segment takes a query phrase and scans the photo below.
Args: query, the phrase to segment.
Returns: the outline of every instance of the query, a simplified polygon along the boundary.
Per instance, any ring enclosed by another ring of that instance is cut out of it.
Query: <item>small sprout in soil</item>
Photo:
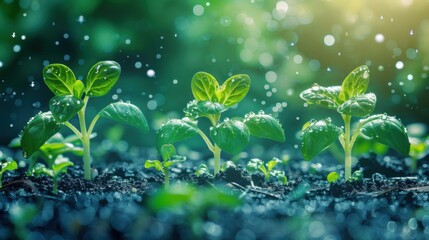
[[[382,114],[367,116],[373,112],[376,102],[376,95],[372,93],[364,93],[367,89],[369,81],[369,70],[367,66],[363,65],[353,70],[344,80],[341,86],[322,87],[316,84],[301,93],[299,96],[309,104],[313,104],[317,106],[334,110],[341,114],[344,124],[343,128],[338,127],[333,124],[330,118],[319,120],[312,120],[304,124],[302,132],[302,152],[305,159],[310,160],[319,153],[327,148],[338,138],[345,153],[345,180],[351,177],[352,152],[353,146],[358,136],[384,144],[405,155],[408,154],[410,147],[406,129],[400,121],[394,117]],[[353,116],[358,117],[367,117],[358,122],[354,128],[351,128],[351,119]]]
[[[60,154],[55,160],[51,166],[50,168],[46,167],[45,165],[41,163],[37,163],[32,170],[32,174],[38,176],[44,175],[52,178],[53,180],[53,192],[54,194],[58,194],[58,182],[60,175],[67,172],[67,168],[74,165],[68,158],[64,157]]]
[[[411,157],[410,168],[411,172],[415,172],[417,171],[418,161],[419,160],[423,158],[429,154],[429,136],[426,135],[427,129],[426,125],[422,123],[414,123],[407,126],[410,143],[411,143],[409,155]]]
[[[97,113],[88,126],[86,120],[86,110],[89,99],[106,95],[115,84],[119,78],[121,71],[120,65],[113,61],[102,61],[95,64],[89,71],[85,82],[76,79],[72,70],[63,64],[51,64],[46,66],[43,70],[43,78],[45,83],[48,87],[55,95],[49,102],[50,111],[37,114],[28,122],[23,131],[21,137],[21,143],[24,157],[28,158],[34,153],[49,139],[60,130],[63,125],[67,127],[78,137],[82,144],[83,148],[84,178],[90,181],[91,177],[91,169],[90,140],[95,125],[100,118],[106,118],[136,127],[140,129],[144,132],[148,132],[148,125],[144,115],[138,107],[128,102],[118,102],[112,103]],[[74,116],[78,117],[79,125],[79,129],[69,122]]]
[[[205,164],[200,164],[196,170],[195,173],[195,175],[199,177],[203,176],[207,176],[212,177],[212,175],[209,170],[207,165]]]
[[[327,180],[329,183],[333,183],[339,180],[340,178],[340,174],[336,172],[330,172],[327,176]]]
[[[417,171],[418,161],[419,160],[423,158],[429,154],[429,137],[425,139],[411,138],[410,139],[410,144],[411,142],[410,150],[409,154],[411,158],[411,164],[410,169],[413,173]]]
[[[7,171],[12,171],[17,169],[18,168],[18,164],[14,160],[7,158],[0,160],[1,163],[0,168],[0,189],[2,186],[2,180],[3,174]]]
[[[75,135],[71,135],[67,137],[63,137],[61,133],[56,133],[50,138],[36,151],[29,158],[29,164],[28,168],[27,175],[32,175],[32,170],[37,163],[42,159],[47,165],[49,169],[51,166],[58,157],[60,155],[67,153],[71,153],[77,156],[82,157],[84,153],[83,148],[79,146],[80,142],[79,138]],[[14,142],[13,147],[21,147],[20,138],[17,138],[11,141]],[[93,134],[94,137],[97,134]]]
[[[236,168],[236,166],[234,162],[232,161],[227,161],[223,163],[221,167],[221,171],[223,171],[223,172],[227,170],[227,169],[233,167],[231,168]]]
[[[225,119],[221,120],[221,114],[240,102],[248,93],[250,86],[250,80],[249,76],[242,74],[235,75],[229,78],[220,86],[217,80],[210,74],[203,72],[198,72],[193,76],[191,86],[194,100],[189,102],[185,110],[185,117],[181,119],[172,119],[163,124],[157,132],[157,148],[160,149],[162,145],[168,143],[170,144],[197,136],[198,135],[203,139],[207,146],[214,156],[214,174],[219,173],[221,166],[220,158],[222,150],[228,153],[233,154],[239,153],[247,146],[251,135],[256,137],[269,139],[281,142],[285,140],[284,132],[278,120],[263,112],[255,113],[251,112],[243,118]],[[209,136],[198,127],[198,119],[203,117],[207,118],[211,124],[209,131]]]
[[[353,172],[352,176],[347,179],[347,181],[352,182],[362,181],[363,179],[363,171],[359,170],[355,170],[357,171]]]
[[[265,177],[265,181],[270,181],[271,177],[272,176],[276,178],[278,182],[282,183],[283,184],[287,184],[288,181],[286,176],[285,175],[284,171],[276,170],[274,170],[274,168],[278,163],[282,163],[281,159],[275,158],[274,158],[264,165],[263,161],[257,158],[252,158],[248,163],[246,167],[247,171],[251,173],[257,172],[257,171],[261,172],[264,176]]]
[[[176,151],[175,147],[171,144],[164,144],[161,148],[161,153],[163,161],[162,162],[158,160],[146,160],[145,163],[145,168],[154,168],[159,171],[163,173],[164,177],[164,184],[165,188],[169,188],[169,184],[170,168],[173,165],[186,160],[186,157],[182,156],[176,155]]]

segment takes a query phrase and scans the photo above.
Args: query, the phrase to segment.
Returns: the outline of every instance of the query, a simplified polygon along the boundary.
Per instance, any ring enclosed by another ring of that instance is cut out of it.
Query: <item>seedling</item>
[[[191,87],[193,95],[195,99],[188,103],[185,113],[185,117],[181,119],[172,119],[163,124],[157,132],[157,147],[159,150],[163,144],[170,144],[197,136],[198,135],[203,139],[207,146],[214,156],[214,174],[218,174],[221,166],[220,158],[222,150],[231,154],[235,154],[243,150],[249,142],[250,135],[257,137],[270,139],[281,142],[285,140],[284,132],[278,120],[267,114],[262,111],[256,114],[251,112],[243,118],[232,119],[226,118],[221,121],[221,114],[233,106],[239,103],[248,93],[250,86],[250,80],[249,76],[243,74],[235,75],[229,78],[220,86],[216,79],[210,74],[203,72],[198,72],[192,77]],[[209,137],[198,126],[198,119],[203,117],[208,118],[211,124]]]
[[[60,155],[68,153],[71,153],[77,156],[83,156],[83,148],[77,144],[80,141],[75,134],[67,137],[63,137],[61,133],[57,133],[49,139],[35,152],[32,155],[29,159],[29,164],[28,168],[27,175],[31,175],[33,169],[36,163],[42,160],[49,168],[54,162],[56,158]],[[9,147],[21,147],[19,136],[10,142]]]
[[[339,180],[340,178],[340,174],[336,172],[330,172],[327,176],[327,180],[329,183],[333,183]]]
[[[55,160],[53,164],[52,164],[50,168],[46,167],[45,165],[41,163],[37,163],[32,170],[32,174],[37,176],[44,175],[45,175],[52,178],[53,180],[53,192],[54,194],[58,194],[58,180],[61,174],[65,173],[67,172],[67,168],[74,165],[69,159],[60,155]]]
[[[209,170],[208,166],[205,164],[200,164],[198,168],[196,169],[195,174],[196,176],[200,177],[205,175],[211,177],[212,177],[212,175]]]
[[[285,175],[284,171],[276,170],[274,170],[274,168],[278,163],[282,163],[281,159],[275,158],[274,158],[265,164],[264,163],[263,161],[257,158],[252,158],[248,163],[246,167],[247,171],[251,173],[253,173],[259,171],[264,175],[265,179],[266,182],[270,181],[271,177],[272,176],[276,178],[278,182],[282,183],[283,184],[287,184],[288,180],[286,176]]]
[[[362,181],[364,176],[363,177],[363,172],[361,170],[357,170],[354,172],[353,173],[350,178],[347,179],[347,181],[351,182],[358,181]]]
[[[369,70],[367,66],[363,65],[353,70],[344,80],[341,86],[322,87],[316,84],[301,93],[299,96],[309,104],[314,104],[318,106],[334,110],[341,114],[344,124],[344,128],[337,127],[332,123],[330,118],[322,120],[312,120],[308,122],[303,126],[302,135],[302,154],[306,160],[310,160],[315,156],[328,147],[338,138],[345,153],[345,179],[351,178],[352,148],[358,136],[384,144],[405,155],[408,154],[410,147],[406,129],[400,121],[394,117],[382,114],[367,116],[373,112],[376,102],[376,95],[372,93],[365,93],[369,82]],[[351,127],[351,117],[367,117],[359,121],[353,129]]]
[[[128,102],[121,101],[110,104],[100,111],[92,120],[89,126],[87,127],[85,111],[90,98],[103,96],[107,94],[117,81],[121,71],[120,65],[113,61],[102,61],[95,64],[88,73],[85,84],[80,80],[76,80],[75,76],[72,70],[63,64],[51,64],[46,66],[43,70],[43,78],[45,83],[48,87],[55,95],[49,102],[50,111],[37,114],[28,123],[23,130],[21,138],[21,143],[24,157],[28,158],[34,153],[50,138],[61,129],[63,125],[67,127],[79,138],[82,143],[83,148],[84,178],[90,181],[91,177],[91,170],[90,139],[95,125],[100,118],[106,118],[133,126],[139,128],[144,132],[148,132],[148,124],[141,110],[136,106]],[[77,115],[78,117],[80,130],[68,121]]]
[[[176,151],[175,147],[171,144],[164,144],[161,148],[161,153],[163,161],[162,162],[158,160],[146,160],[145,163],[145,168],[152,168],[152,167],[159,171],[161,171],[164,175],[164,182],[165,188],[169,188],[169,184],[170,168],[173,165],[182,162],[186,160],[186,157],[182,156],[176,155]]]
[[[2,178],[3,174],[7,171],[12,171],[17,169],[18,167],[17,162],[11,159],[3,159],[1,160],[0,177],[0,188],[2,188]]]
[[[417,171],[418,161],[423,158],[429,154],[429,136],[426,134],[427,130],[427,126],[425,124],[421,123],[414,123],[407,126],[410,143],[411,143],[409,155],[411,157],[410,168],[411,172],[415,172]]]
[[[410,150],[409,154],[411,158],[411,164],[410,169],[413,173],[417,171],[418,161],[419,160],[423,158],[429,154],[429,138],[428,136],[425,140],[424,138],[422,139],[414,137],[410,137],[411,147],[410,145]]]

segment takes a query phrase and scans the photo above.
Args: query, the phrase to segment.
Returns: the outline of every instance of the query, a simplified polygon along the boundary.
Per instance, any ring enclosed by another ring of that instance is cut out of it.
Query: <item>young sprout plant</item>
[[[121,70],[120,65],[113,61],[102,61],[95,64],[90,70],[86,78],[85,83],[80,80],[76,80],[75,76],[71,69],[62,64],[50,64],[43,69],[43,78],[45,83],[48,87],[55,95],[49,102],[50,111],[46,112],[40,113],[33,117],[24,128],[21,137],[21,143],[24,157],[28,158],[35,152],[50,138],[60,130],[62,126],[68,127],[81,141],[83,147],[84,179],[91,180],[91,170],[90,139],[95,125],[100,118],[106,118],[136,127],[140,129],[144,132],[148,132],[148,124],[141,110],[136,106],[128,102],[118,102],[112,103],[100,111],[92,120],[88,126],[86,119],[86,110],[89,99],[106,95],[115,84],[119,78]],[[79,127],[76,127],[68,121],[75,116],[78,116]]]
[[[281,159],[275,158],[274,158],[265,164],[264,163],[263,161],[257,158],[252,158],[248,163],[246,167],[247,171],[251,173],[253,173],[257,171],[259,171],[264,175],[265,179],[266,182],[270,181],[271,177],[272,176],[276,178],[278,182],[282,183],[283,184],[287,184],[288,180],[286,176],[284,171],[276,170],[274,170],[274,168],[278,163],[282,163]]]
[[[164,144],[161,148],[161,153],[163,161],[162,162],[158,160],[146,160],[144,165],[147,169],[152,167],[159,171],[163,173],[164,177],[164,184],[165,188],[169,188],[170,167],[175,164],[182,162],[186,160],[186,157],[177,155],[175,147],[171,144]]]
[[[74,165],[69,159],[60,155],[60,156],[57,157],[53,163],[50,168],[46,167],[45,165],[41,163],[37,163],[32,170],[32,174],[37,176],[44,175],[45,175],[52,178],[53,180],[53,192],[54,194],[58,194],[58,179],[60,175],[67,172],[67,168]]]
[[[367,116],[373,112],[376,102],[376,95],[372,93],[365,93],[369,82],[369,70],[367,66],[363,65],[353,70],[344,80],[341,86],[322,87],[316,84],[301,93],[300,97],[308,103],[337,111],[341,116],[344,122],[343,128],[337,127],[332,123],[330,118],[322,120],[312,120],[303,126],[302,137],[302,152],[305,159],[310,160],[315,156],[328,147],[338,138],[345,153],[345,179],[351,178],[352,151],[353,145],[358,137],[361,136],[368,140],[373,140],[384,144],[405,155],[408,154],[410,147],[406,129],[400,121],[394,117],[382,114]],[[353,129],[351,126],[351,121],[352,117],[366,117],[358,122]]]
[[[41,160],[49,167],[52,165],[59,155],[70,153],[82,157],[83,155],[83,148],[78,145],[79,138],[75,134],[67,137],[63,137],[61,133],[56,133],[43,144],[37,151],[33,153],[29,159],[29,164],[28,168],[27,175],[32,175],[32,170],[36,164]],[[9,145],[11,147],[21,147],[19,136],[13,140]]]
[[[18,167],[16,161],[9,159],[2,159],[0,163],[1,163],[0,167],[0,188],[2,188],[2,180],[3,174],[7,171],[12,171],[17,169]],[[1,154],[1,150],[0,152]]]
[[[269,115],[262,112],[256,113],[249,113],[243,118],[232,119],[226,118],[221,121],[221,114],[240,102],[245,97],[249,90],[250,86],[250,80],[249,76],[243,74],[235,75],[229,78],[220,86],[217,80],[210,74],[203,72],[198,72],[192,77],[191,87],[194,98],[187,106],[185,110],[185,117],[181,119],[172,119],[163,124],[157,132],[157,147],[159,150],[163,144],[170,144],[199,135],[204,141],[214,157],[214,174],[219,173],[221,166],[220,158],[222,150],[231,154],[235,154],[243,150],[249,142],[250,136],[265,138],[281,142],[285,140],[284,132],[278,120]],[[201,118],[207,118],[210,122],[211,126],[208,135],[198,127],[198,120]]]

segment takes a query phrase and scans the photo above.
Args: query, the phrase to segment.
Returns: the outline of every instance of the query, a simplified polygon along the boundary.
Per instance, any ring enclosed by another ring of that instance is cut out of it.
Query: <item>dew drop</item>
[[[396,62],[395,66],[398,70],[403,68],[404,67],[404,63],[401,61],[397,61],[399,62]]]
[[[142,68],[142,64],[139,60],[138,62],[135,62],[135,68],[139,69]]]
[[[193,7],[193,11],[194,15],[199,16],[203,15],[204,13],[204,7],[201,5],[198,4]]]
[[[21,51],[21,46],[17,44],[13,46],[13,50],[16,54],[17,53]]]
[[[155,71],[153,69],[149,69],[148,71],[147,69],[147,76],[150,77],[154,77],[155,75]]]
[[[332,35],[326,35],[324,38],[324,44],[327,46],[333,46],[335,43],[335,37]]]
[[[377,43],[381,43],[384,42],[385,38],[383,34],[379,33],[375,35],[375,40]]]

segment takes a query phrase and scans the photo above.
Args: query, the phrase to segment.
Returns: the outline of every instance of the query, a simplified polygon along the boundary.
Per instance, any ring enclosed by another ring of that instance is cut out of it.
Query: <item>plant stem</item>
[[[53,194],[57,195],[58,193],[57,179],[55,176],[53,179]]]
[[[343,114],[342,116],[344,121],[345,132],[344,137],[344,146],[343,146],[345,153],[345,178],[346,180],[350,178],[351,176],[351,166],[352,158],[351,153],[353,145],[351,141],[351,131],[350,127],[351,117],[352,116]]]
[[[213,152],[214,156],[214,175],[218,174],[220,170],[220,160],[221,150],[215,143],[214,146]]]
[[[81,141],[83,146],[84,156],[83,154],[84,168],[84,179],[89,180],[91,180],[91,172],[90,170],[91,168],[90,163],[91,165],[90,146],[90,136],[88,133],[86,126],[85,116],[85,112],[86,106],[88,99],[86,96],[84,99],[84,106],[78,113],[79,122],[81,130]]]
[[[164,185],[165,189],[168,189],[169,187],[169,178],[170,174],[169,169],[166,169],[164,173]]]

